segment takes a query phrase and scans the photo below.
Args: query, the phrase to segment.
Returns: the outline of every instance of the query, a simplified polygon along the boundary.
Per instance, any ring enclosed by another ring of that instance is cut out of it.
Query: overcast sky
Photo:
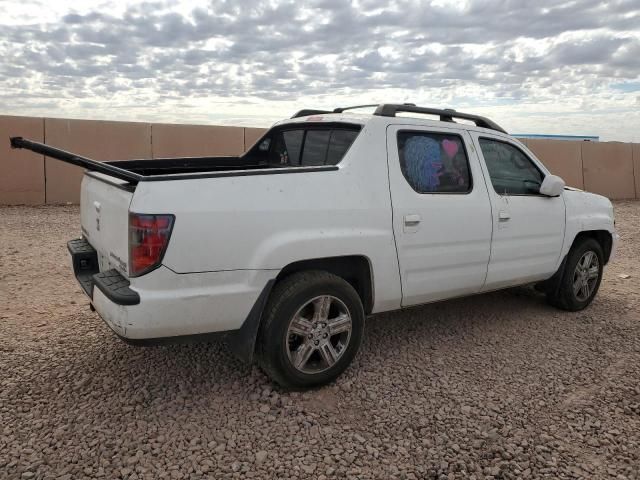
[[[413,102],[424,106],[449,107],[487,115],[513,133],[600,135],[605,140],[640,141],[640,0],[580,0],[563,2],[556,0],[416,1],[392,0],[196,1],[149,2],[109,0],[75,2],[51,0],[0,0],[0,114],[193,123],[267,126],[301,108],[322,108],[376,102]]]

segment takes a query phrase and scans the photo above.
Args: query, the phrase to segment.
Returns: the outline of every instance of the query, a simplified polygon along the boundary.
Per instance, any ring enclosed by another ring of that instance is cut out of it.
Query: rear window
[[[246,155],[262,163],[277,166],[313,166],[336,165],[341,161],[359,133],[360,126],[341,124],[323,124],[319,126],[302,125],[298,128],[292,127],[275,128],[266,134],[264,138]]]
[[[329,130],[311,130],[306,132],[306,134],[303,153],[300,161],[300,165],[307,166],[325,165],[327,160],[327,153],[329,146],[331,131]]]

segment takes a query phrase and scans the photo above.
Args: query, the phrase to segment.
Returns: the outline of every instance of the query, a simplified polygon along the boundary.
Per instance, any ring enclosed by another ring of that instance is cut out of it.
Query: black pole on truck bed
[[[10,137],[11,148],[18,149],[25,149],[37,153],[45,155],[51,158],[82,167],[90,171],[98,172],[136,184],[142,179],[141,175],[129,171],[121,168],[94,160],[41,143],[32,141],[21,137]]]

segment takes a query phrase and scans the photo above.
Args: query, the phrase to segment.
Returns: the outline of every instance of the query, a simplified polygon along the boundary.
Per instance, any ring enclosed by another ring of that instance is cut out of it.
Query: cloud
[[[555,47],[552,51],[553,65],[606,65],[619,49],[623,45],[629,44],[632,40],[628,38],[622,38],[599,36],[590,39],[563,43]]]
[[[542,104],[563,115],[574,115],[587,98],[593,120],[605,109],[637,109],[633,92],[610,86],[640,79],[640,4],[635,0],[583,0],[527,2],[523,0],[447,1],[388,0],[228,1],[139,2],[134,4],[111,0],[83,3],[80,10],[67,7],[64,1],[47,8],[35,1],[31,11],[28,0],[13,4],[15,14],[0,20],[0,84],[5,92],[0,98],[8,113],[51,115],[50,105],[58,99],[56,114],[81,117],[104,116],[133,119],[136,114],[168,121],[224,121],[226,117],[264,125],[299,108],[379,101],[413,101],[430,105],[477,109],[512,107],[507,120],[518,128],[560,131],[562,126],[536,122]],[[597,133],[637,140],[640,125],[632,124],[625,130],[599,127],[597,121],[587,119],[582,123],[570,122],[571,133]]]

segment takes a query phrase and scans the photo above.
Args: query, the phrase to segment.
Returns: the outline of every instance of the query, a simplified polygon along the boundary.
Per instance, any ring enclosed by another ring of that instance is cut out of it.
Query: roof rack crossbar
[[[364,105],[359,105],[335,108],[333,111],[313,109],[305,109],[301,110],[294,114],[291,118],[295,118],[312,115],[319,115],[333,113],[341,113],[347,110],[362,108],[378,107],[380,104],[368,104]]]
[[[297,118],[312,115],[319,115],[332,113],[333,112],[327,110],[307,109],[302,109],[293,115],[291,118]]]
[[[332,113],[341,113],[347,110],[357,109],[362,108],[377,107],[380,105],[378,104],[367,104],[363,105],[359,105],[344,107],[335,108]]]
[[[401,112],[427,114],[439,116],[441,121],[452,122],[454,118],[464,119],[472,121],[479,127],[486,128],[504,133],[508,133],[503,128],[488,118],[476,115],[456,111],[452,109],[442,109],[419,107],[414,105],[402,104],[380,104],[377,108],[373,115],[382,116],[395,117],[397,112]]]

